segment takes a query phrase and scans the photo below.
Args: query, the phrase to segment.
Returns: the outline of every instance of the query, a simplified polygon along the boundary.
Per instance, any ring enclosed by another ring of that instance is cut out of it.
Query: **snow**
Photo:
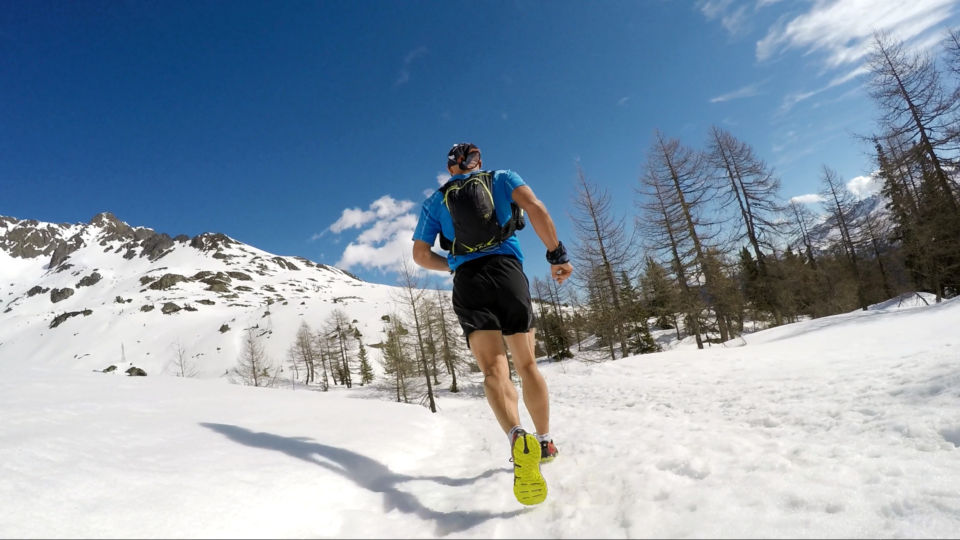
[[[456,538],[839,537],[957,537],[960,522],[960,300],[935,303],[893,301],[845,314],[777,327],[701,351],[684,344],[667,352],[602,363],[573,361],[540,365],[551,390],[551,430],[561,454],[542,469],[550,487],[546,503],[525,508],[513,499],[507,441],[488,409],[477,374],[470,375],[461,394],[441,393],[437,415],[423,407],[385,401],[376,386],[326,392],[240,387],[218,379],[187,379],[165,376],[127,377],[120,373],[99,373],[55,361],[22,362],[5,355],[0,364],[0,537]]]
[[[65,235],[79,234],[86,244],[67,258],[68,268],[47,269],[51,257],[17,258],[0,249],[0,361],[52,363],[72,369],[92,370],[120,364],[124,358],[152,375],[171,371],[171,362],[179,345],[203,377],[217,377],[236,366],[246,329],[256,328],[269,358],[278,365],[286,362],[287,352],[302,321],[318,330],[336,307],[355,319],[368,344],[380,342],[384,324],[380,317],[394,312],[397,287],[361,282],[332,267],[308,265],[296,257],[280,257],[239,242],[219,249],[226,258],[215,258],[213,250],[204,252],[178,242],[166,255],[152,261],[145,257],[124,258],[123,241],[103,241],[103,229],[90,225],[57,226],[39,221],[39,228],[60,230]],[[169,289],[157,291],[140,282],[142,277],[158,278],[168,273],[190,277],[200,272],[244,272],[251,280],[234,279],[230,289],[235,298],[207,290],[207,283],[184,281]],[[28,291],[37,286],[47,289],[74,288],[74,295],[53,304],[49,292],[28,296]],[[49,325],[57,314],[90,310],[91,314],[72,317],[53,329]],[[164,315],[161,308],[167,301],[197,309]],[[93,286],[78,287],[79,280],[95,271],[103,278]],[[300,269],[291,271],[272,261],[278,257]],[[378,364],[379,353],[371,348],[372,361]],[[218,331],[224,323],[231,328],[227,333]],[[142,306],[154,307],[150,312],[141,311]]]

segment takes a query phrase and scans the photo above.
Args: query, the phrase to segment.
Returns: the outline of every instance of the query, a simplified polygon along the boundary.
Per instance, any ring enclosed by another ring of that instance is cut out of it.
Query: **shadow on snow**
[[[423,505],[414,495],[398,489],[398,485],[408,481],[431,481],[450,486],[464,486],[508,469],[491,469],[474,477],[462,478],[452,478],[444,476],[412,476],[394,473],[386,466],[375,460],[352,451],[315,442],[310,439],[301,437],[286,437],[263,432],[254,432],[238,426],[213,423],[200,423],[200,425],[217,432],[238,443],[253,447],[279,451],[294,457],[320,466],[347,477],[361,487],[384,496],[384,512],[394,509],[414,515],[422,519],[436,521],[436,535],[442,536],[455,532],[463,531],[491,519],[507,519],[521,514],[525,510],[497,513],[460,511],[444,512],[433,510]]]

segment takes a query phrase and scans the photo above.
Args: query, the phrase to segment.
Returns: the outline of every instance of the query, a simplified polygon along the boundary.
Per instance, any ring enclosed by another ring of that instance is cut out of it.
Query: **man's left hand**
[[[573,272],[573,267],[568,261],[567,263],[551,265],[551,278],[555,280],[558,284],[562,284]]]

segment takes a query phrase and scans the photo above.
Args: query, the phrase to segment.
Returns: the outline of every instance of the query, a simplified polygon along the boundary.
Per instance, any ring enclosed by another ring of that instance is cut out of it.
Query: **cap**
[[[481,158],[481,153],[479,148],[473,143],[464,142],[453,145],[448,153],[447,160],[448,167],[458,166],[462,170],[468,170],[477,166]]]

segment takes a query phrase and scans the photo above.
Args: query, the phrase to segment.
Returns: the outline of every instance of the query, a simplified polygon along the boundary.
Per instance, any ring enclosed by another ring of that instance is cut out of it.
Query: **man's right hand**
[[[447,258],[440,255],[432,251],[432,246],[421,240],[415,240],[414,242],[412,255],[415,263],[422,267],[432,270],[443,271],[449,272],[450,270]]]

